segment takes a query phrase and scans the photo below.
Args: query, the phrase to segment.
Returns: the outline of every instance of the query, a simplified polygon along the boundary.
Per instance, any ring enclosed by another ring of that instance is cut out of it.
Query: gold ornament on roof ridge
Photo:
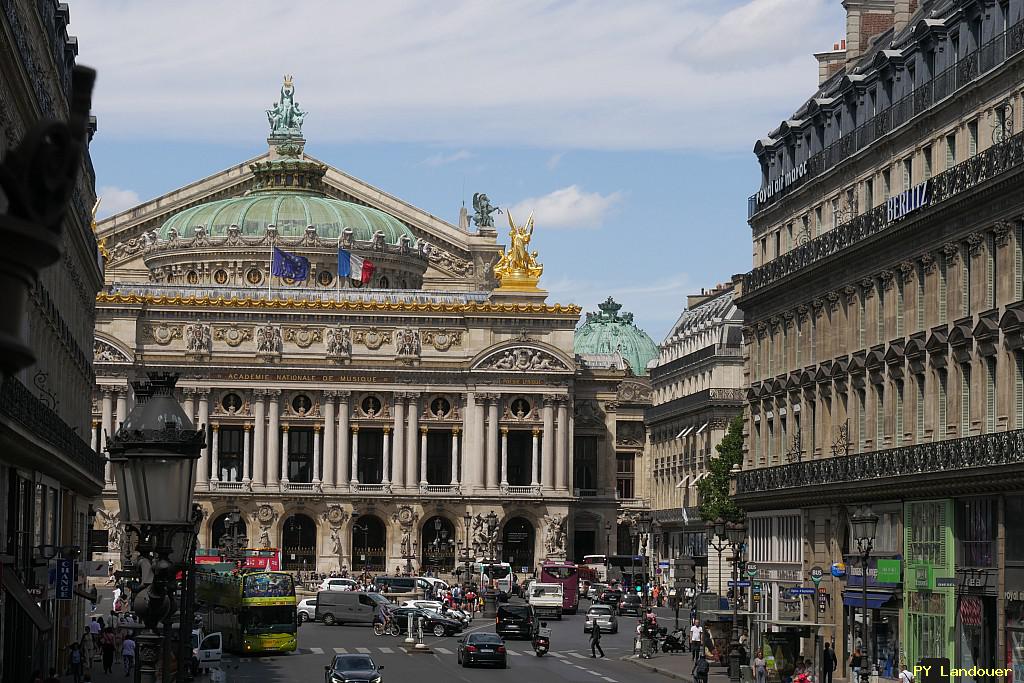
[[[534,220],[532,212],[524,225],[517,227],[510,211],[506,211],[510,228],[510,245],[493,267],[493,271],[500,284],[499,289],[518,291],[537,291],[537,286],[544,266],[537,261],[538,251],[528,251],[534,228]]]

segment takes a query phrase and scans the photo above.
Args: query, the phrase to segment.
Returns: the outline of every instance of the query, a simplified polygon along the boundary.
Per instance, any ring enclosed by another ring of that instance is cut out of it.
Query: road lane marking
[[[454,653],[450,650],[446,648],[441,647],[432,648],[439,653],[446,655],[450,655]]]
[[[392,648],[388,647],[378,647],[379,651],[384,654],[392,654],[393,652]]]
[[[565,664],[570,665],[572,665],[573,664],[569,661],[565,659],[562,659],[558,661],[560,661]]]
[[[608,677],[603,677],[603,680],[607,681],[609,683],[617,683],[616,679],[615,679]]]
[[[585,667],[579,665],[575,665],[575,663],[573,666],[578,669],[586,671]]]
[[[522,656],[522,653],[514,651],[509,649],[509,650],[506,651],[511,655],[516,656]]]
[[[569,655],[579,659],[586,659],[587,657],[576,652],[569,652]]]
[[[340,647],[335,647],[333,651],[337,654],[348,654],[348,650],[346,648]]]
[[[322,648],[318,647],[312,647],[310,648],[309,649],[310,653],[315,654],[321,655],[324,654],[324,650]]]
[[[549,653],[554,657],[564,660],[566,656],[562,654],[557,652],[551,652],[553,653]]]
[[[587,671],[593,675],[600,677],[602,676],[602,674],[596,671],[590,670]]]
[[[356,647],[357,652],[365,654],[370,654],[371,652],[370,648],[360,647]]]

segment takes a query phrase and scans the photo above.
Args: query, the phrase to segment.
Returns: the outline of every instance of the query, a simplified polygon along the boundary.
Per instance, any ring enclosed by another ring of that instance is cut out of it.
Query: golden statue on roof
[[[534,228],[534,220],[532,212],[525,225],[517,226],[509,210],[508,214],[510,245],[492,269],[500,284],[500,289],[524,291],[535,291],[544,267],[537,262],[538,251],[528,251]]]

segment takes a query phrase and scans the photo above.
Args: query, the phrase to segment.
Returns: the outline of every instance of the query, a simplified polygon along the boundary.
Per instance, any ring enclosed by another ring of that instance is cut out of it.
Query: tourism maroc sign
[[[906,190],[886,200],[886,223],[893,222],[901,219],[907,215],[927,205],[930,199],[930,181],[926,181]]]

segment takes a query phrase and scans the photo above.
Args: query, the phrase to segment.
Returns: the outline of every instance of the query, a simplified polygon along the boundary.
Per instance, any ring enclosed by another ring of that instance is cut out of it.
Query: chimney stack
[[[894,19],[894,28],[895,32],[901,31],[909,22],[910,17],[912,13],[916,8],[917,4],[916,0],[895,0]]]
[[[909,3],[915,0],[844,0],[844,6],[847,11],[845,56],[847,65],[855,61],[865,53],[872,39],[892,27],[894,22],[894,14],[901,2],[909,7]]]

